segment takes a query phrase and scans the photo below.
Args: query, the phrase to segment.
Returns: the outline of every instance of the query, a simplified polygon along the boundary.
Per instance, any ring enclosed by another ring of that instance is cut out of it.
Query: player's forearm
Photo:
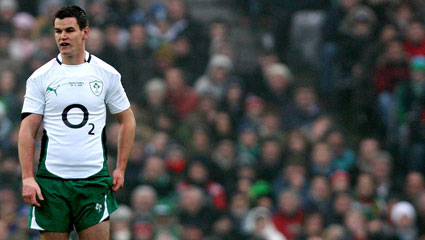
[[[33,168],[34,170],[34,161],[35,143],[35,139],[29,131],[26,131],[21,129],[19,133],[18,150],[19,154],[19,158],[22,174],[22,179],[28,178],[29,177],[33,177],[34,175]]]
[[[120,121],[120,126],[118,138],[118,144],[117,169],[121,170],[123,172],[125,171],[128,159],[134,142],[135,131],[136,127],[136,123],[133,114],[130,109],[130,111],[122,118],[122,121]]]
[[[42,115],[36,114],[31,114],[24,118],[21,123],[20,132],[19,130],[18,147],[19,159],[21,167],[22,173],[22,177],[23,179],[34,176],[34,163],[35,141],[37,132],[42,120]]]

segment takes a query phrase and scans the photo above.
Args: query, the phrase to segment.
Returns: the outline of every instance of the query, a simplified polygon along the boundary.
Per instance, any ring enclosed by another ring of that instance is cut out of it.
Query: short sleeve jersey
[[[118,71],[98,58],[86,52],[84,64],[68,65],[62,63],[61,55],[45,64],[33,73],[27,81],[26,90],[22,113],[33,113],[43,115],[44,134],[42,140],[40,161],[37,175],[58,177],[66,179],[78,179],[96,176],[109,176],[106,165],[105,134],[104,129],[106,122],[106,106],[113,115],[130,108],[130,103],[121,84],[121,77]]]

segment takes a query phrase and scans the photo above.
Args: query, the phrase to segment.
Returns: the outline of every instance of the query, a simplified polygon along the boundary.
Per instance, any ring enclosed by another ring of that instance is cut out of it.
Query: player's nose
[[[66,39],[68,37],[66,32],[64,31],[62,31],[60,35],[60,39]]]

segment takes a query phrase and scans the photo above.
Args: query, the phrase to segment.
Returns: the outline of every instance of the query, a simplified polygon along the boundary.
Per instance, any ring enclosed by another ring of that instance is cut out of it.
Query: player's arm
[[[22,190],[22,195],[25,202],[31,205],[41,206],[37,200],[36,195],[40,200],[44,200],[39,186],[36,182],[34,178],[34,171],[33,173],[34,165],[35,140],[37,132],[42,120],[42,115],[36,114],[30,114],[22,120],[19,132],[18,147],[20,165],[22,170],[22,181],[23,185]]]
[[[118,137],[117,165],[115,170],[114,170],[112,175],[113,177],[113,185],[112,190],[115,191],[119,190],[124,184],[124,176],[127,163],[133,145],[136,126],[136,122],[132,111],[130,108],[126,110],[114,115],[120,125]]]

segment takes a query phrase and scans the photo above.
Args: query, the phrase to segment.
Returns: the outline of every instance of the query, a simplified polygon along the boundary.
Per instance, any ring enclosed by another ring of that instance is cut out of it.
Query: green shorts
[[[51,178],[37,177],[36,181],[39,185],[41,189],[44,201],[39,201],[41,207],[31,206],[29,217],[29,228],[42,231],[57,232],[71,232],[75,228],[78,232],[104,221],[114,211],[118,208],[118,205],[112,191],[112,177],[99,177],[90,179],[76,180],[59,179]]]

